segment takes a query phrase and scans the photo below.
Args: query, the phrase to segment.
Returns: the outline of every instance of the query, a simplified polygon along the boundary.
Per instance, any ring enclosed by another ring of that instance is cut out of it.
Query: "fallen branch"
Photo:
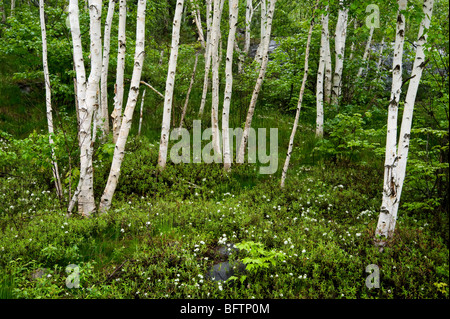
[[[140,83],[145,85],[147,86],[163,98],[164,98],[164,95],[157,90],[149,84],[143,81],[140,81]]]

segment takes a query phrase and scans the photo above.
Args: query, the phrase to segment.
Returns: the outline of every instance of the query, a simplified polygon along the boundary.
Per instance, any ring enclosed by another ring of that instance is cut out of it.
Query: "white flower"
[[[123,233],[126,231],[122,228],[120,231]]]
[[[302,253],[306,253],[306,250],[304,249],[303,248]]]

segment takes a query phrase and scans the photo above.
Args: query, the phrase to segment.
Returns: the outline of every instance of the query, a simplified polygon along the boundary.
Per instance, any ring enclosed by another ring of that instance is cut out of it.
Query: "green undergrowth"
[[[236,167],[230,175],[223,174],[220,167],[203,164],[169,165],[167,171],[157,174],[151,164],[137,165],[141,153],[137,150],[128,154],[122,170],[122,178],[112,207],[107,214],[87,219],[74,215],[68,218],[53,194],[44,190],[38,193],[39,185],[32,194],[16,189],[17,202],[27,201],[28,210],[8,207],[7,212],[1,216],[0,259],[0,295],[4,298],[335,298],[448,298],[448,243],[434,231],[432,220],[427,222],[401,210],[394,236],[382,253],[374,244],[373,237],[378,215],[380,174],[376,169],[357,165],[340,165],[327,162],[322,165],[294,167],[283,191],[279,186],[279,178],[272,176],[259,177],[252,166]],[[243,278],[216,283],[207,278],[207,272],[214,264],[228,260],[245,260],[253,265]],[[366,279],[370,274],[365,268],[375,264],[380,270],[380,288],[367,288]],[[66,282],[72,273],[65,268],[69,265],[78,265],[79,288],[67,288]],[[261,247],[254,251],[246,250],[235,251],[228,257],[218,254],[218,248],[235,244],[239,247]],[[3,184],[20,184],[19,180],[10,177],[2,180]]]

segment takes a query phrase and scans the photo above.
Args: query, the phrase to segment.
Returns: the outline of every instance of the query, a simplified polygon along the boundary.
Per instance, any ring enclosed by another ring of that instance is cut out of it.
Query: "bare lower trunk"
[[[237,156],[236,163],[244,163],[245,149],[247,145],[251,124],[259,93],[264,79],[267,66],[268,62],[268,50],[270,39],[272,25],[272,21],[275,8],[276,0],[271,0],[269,3],[269,7],[267,21],[267,29],[266,40],[264,44],[264,54],[258,78],[256,82],[255,87],[253,91],[247,115],[242,137]]]
[[[434,0],[424,0],[423,6],[424,16],[419,29],[416,51],[416,55],[412,71],[411,78],[406,96],[400,133],[398,147],[396,143],[397,134],[397,111],[402,81],[401,78],[401,62],[403,46],[405,25],[405,18],[399,13],[397,19],[397,28],[393,69],[393,82],[391,96],[391,101],[388,116],[388,129],[386,147],[385,176],[384,181],[382,204],[375,234],[376,236],[376,243],[381,246],[385,244],[384,239],[392,237],[394,233],[400,199],[405,176],[411,130],[412,119],[415,100],[420,81],[425,64],[425,55],[424,48],[427,38],[425,31],[429,29],[432,14],[433,4]],[[406,7],[406,0],[399,0],[399,10],[404,10]]]
[[[195,80],[195,76],[198,62],[198,53],[196,53],[193,70],[189,87],[186,95],[185,102],[183,108],[179,126],[180,130],[182,128],[184,120],[186,114],[187,108],[189,101],[190,94]]]
[[[97,102],[96,98],[101,74],[101,20],[102,2],[99,0],[90,0],[90,45],[91,69],[88,81],[86,82],[85,71],[81,41],[81,35],[79,25],[78,0],[71,0],[69,4],[69,14],[73,46],[75,66],[77,77],[77,82],[80,123],[79,131],[80,151],[80,173],[78,203],[78,209],[81,214],[86,217],[90,217],[95,210],[95,202],[93,188],[93,173],[92,158],[93,154],[92,137],[92,125],[93,115]]]
[[[138,132],[138,136],[140,136],[141,132],[142,123],[143,119],[143,113],[144,101],[145,97],[146,89],[144,88],[141,100],[140,113],[139,123]]]
[[[324,114],[324,93],[325,61],[326,57],[327,41],[328,19],[328,15],[322,15],[322,26],[321,41],[319,62],[316,85],[316,137],[322,138],[323,134]],[[328,5],[325,10],[328,11]]]
[[[166,165],[168,149],[169,135],[172,106],[173,92],[174,88],[177,64],[179,44],[179,40],[181,23],[181,18],[183,10],[184,0],[177,0],[173,24],[171,49],[166,84],[164,105],[162,125],[159,153],[158,162],[159,169],[164,169]]]
[[[314,23],[314,16],[313,16],[308,34],[308,36],[305,53],[305,61],[304,74],[300,91],[296,114],[291,134],[287,153],[285,162],[283,167],[281,179],[281,188],[283,188],[285,184],[286,175],[289,167],[290,158],[292,153],[294,141],[299,119],[306,83],[308,75],[309,61],[309,56],[310,46],[312,34]],[[314,14],[317,8],[317,2],[314,9]]]
[[[121,126],[124,85],[125,56],[126,50],[126,15],[127,7],[126,0],[119,0],[119,15],[118,38],[118,51],[117,60],[116,79],[115,90],[114,105],[114,109],[111,115],[112,119],[113,133],[113,142],[116,143]]]
[[[369,36],[367,41],[364,53],[362,60],[362,63],[365,64],[368,58],[370,51],[370,47],[374,30],[374,27],[371,27],[369,32]],[[361,76],[364,69],[364,66],[361,66],[358,71],[357,77],[359,77]]]
[[[229,23],[230,27],[229,32],[227,46],[226,69],[226,84],[225,88],[222,118],[222,137],[223,145],[224,167],[224,171],[230,171],[232,161],[230,148],[229,127],[229,118],[231,98],[232,97],[233,79],[232,69],[233,63],[233,57],[235,41],[236,28],[238,20],[238,0],[231,0],[229,7]]]
[[[209,82],[209,77],[211,65],[211,52],[210,45],[211,39],[212,17],[211,19],[212,9],[212,0],[206,0],[206,15],[207,35],[205,53],[205,69],[203,89],[202,93],[201,104],[199,110],[199,114],[200,118],[203,114],[206,102],[206,98],[208,90]]]
[[[220,28],[220,24],[222,13],[222,7],[221,3],[225,0],[214,0],[214,9],[212,29],[211,42],[210,46],[212,63],[212,100],[211,117],[212,139],[212,143],[215,155],[216,156],[215,160],[216,162],[220,161],[219,156],[221,157],[221,153],[220,142],[218,118],[219,114],[219,76],[220,58],[219,54]]]
[[[100,104],[99,119],[100,120],[98,124],[103,136],[107,135],[109,131],[109,120],[108,103],[107,80],[109,63],[110,49],[110,38],[112,23],[114,12],[115,4],[117,0],[109,0],[108,12],[105,23],[104,34],[103,58],[102,63],[101,86],[100,92],[101,96]]]
[[[326,18],[325,23],[326,40],[325,47],[325,54],[324,77],[324,101],[327,105],[331,103],[332,88],[332,62],[330,45],[329,36],[329,31],[328,27],[329,21],[329,14],[328,14],[324,17]]]
[[[335,70],[333,76],[333,87],[332,92],[331,103],[338,106],[339,99],[341,92],[343,67],[344,63],[345,45],[347,30],[348,8],[343,7],[343,2],[344,1],[340,0],[340,8],[336,27],[335,40]]]
[[[55,157],[54,150],[54,144],[52,135],[54,134],[53,123],[52,111],[51,100],[51,89],[48,66],[47,51],[47,45],[46,30],[44,12],[44,0],[39,0],[40,17],[40,21],[42,41],[42,52],[43,68],[45,84],[46,92],[46,105],[47,121],[49,136],[49,143],[51,147],[52,168],[52,172],[54,179],[55,183],[56,193],[61,200],[63,196],[62,186],[57,162]]]
[[[134,67],[127,101],[119,134],[115,148],[109,176],[101,200],[99,209],[100,213],[104,213],[110,208],[112,200],[120,175],[120,168],[124,158],[126,141],[131,127],[133,113],[137,102],[139,91],[139,87],[145,52],[145,22],[146,0],[139,0],[137,10],[136,37],[136,48],[134,58]]]

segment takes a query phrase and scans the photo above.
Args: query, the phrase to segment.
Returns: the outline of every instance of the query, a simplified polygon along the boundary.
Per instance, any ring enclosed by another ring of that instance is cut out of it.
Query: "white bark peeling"
[[[253,91],[247,115],[242,137],[237,156],[236,163],[244,163],[245,149],[247,145],[251,124],[258,97],[265,75],[266,70],[268,62],[268,51],[270,40],[271,31],[272,25],[272,21],[275,9],[276,1],[278,0],[271,0],[269,5],[267,21],[266,40],[264,44],[264,54],[258,78],[256,82],[255,87]]]
[[[233,64],[233,55],[235,43],[236,25],[237,27],[239,5],[238,0],[230,0],[229,11],[229,23],[230,27],[227,45],[226,68],[226,83],[224,97],[222,119],[222,133],[224,165],[224,171],[230,171],[232,161],[230,148],[229,127],[229,121],[230,105],[232,96],[233,80],[232,68]]]
[[[423,7],[424,16],[419,29],[416,51],[416,55],[411,75],[411,78],[406,96],[401,126],[398,147],[395,143],[397,135],[397,127],[390,115],[396,118],[398,106],[398,100],[402,83],[401,76],[397,73],[399,62],[401,72],[401,58],[403,46],[405,25],[403,16],[399,12],[397,20],[397,33],[394,56],[395,60],[393,67],[395,74],[393,73],[397,82],[392,84],[392,94],[388,117],[388,129],[386,147],[385,177],[384,182],[382,204],[375,234],[376,238],[377,244],[381,246],[385,245],[384,238],[391,238],[394,233],[400,199],[406,172],[406,168],[409,146],[414,105],[416,96],[423,70],[426,64],[425,59],[424,45],[426,44],[427,36],[425,32],[430,26],[434,0],[424,0]],[[406,1],[399,1],[399,11],[407,9],[406,8]]]
[[[125,64],[126,42],[126,15],[127,7],[126,0],[120,0],[119,5],[119,15],[118,38],[118,51],[117,60],[116,79],[115,90],[114,105],[114,109],[111,115],[112,119],[113,133],[113,142],[116,143],[120,129],[121,125],[122,115],[122,111],[124,88],[124,76]]]
[[[120,175],[120,168],[124,158],[126,142],[132,123],[133,114],[138,98],[140,81],[145,53],[145,24],[146,0],[139,0],[137,10],[136,37],[136,46],[134,58],[134,67],[127,101],[122,123],[116,145],[114,151],[113,159],[109,176],[101,200],[99,209],[100,213],[104,213],[110,208],[112,200]]]
[[[46,105],[47,123],[49,135],[49,143],[51,147],[52,168],[52,172],[55,182],[56,193],[61,200],[63,196],[62,186],[57,162],[55,158],[54,149],[54,142],[52,136],[54,133],[53,124],[53,120],[51,102],[51,89],[49,73],[48,65],[47,52],[47,43],[46,30],[44,10],[44,0],[39,0],[40,17],[40,21],[42,42],[42,52],[43,68],[45,84],[46,92]]]
[[[347,31],[348,12],[348,8],[343,7],[343,1],[341,0],[339,1],[341,7],[339,11],[337,25],[336,23],[335,42],[335,70],[333,76],[333,86],[332,91],[331,104],[338,105],[339,98],[341,93],[343,68],[344,62],[345,46]]]
[[[184,0],[177,0],[174,18],[173,22],[172,37],[171,51],[169,60],[169,64],[166,83],[165,96],[163,114],[162,126],[160,144],[158,162],[159,169],[164,169],[166,165],[168,149],[169,135],[173,94],[177,64],[178,55],[181,20],[183,10]]]

